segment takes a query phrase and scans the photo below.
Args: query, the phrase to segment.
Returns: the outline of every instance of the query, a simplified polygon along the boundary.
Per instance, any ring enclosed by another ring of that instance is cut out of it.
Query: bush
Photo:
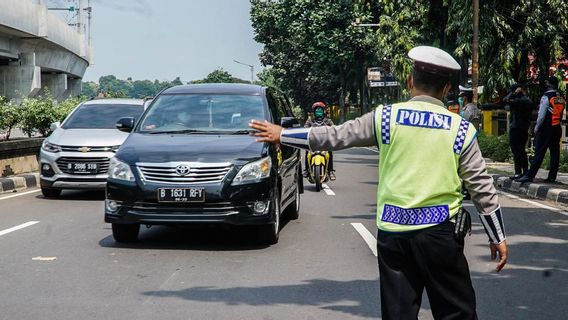
[[[21,106],[22,118],[21,129],[30,137],[36,132],[45,137],[49,135],[51,124],[58,121],[58,116],[55,103],[53,99],[49,97],[45,98],[25,98],[22,102]]]
[[[0,97],[0,130],[5,136],[5,140],[10,140],[11,130],[17,127],[20,122],[20,114],[17,106],[10,102],[4,97]]]
[[[503,162],[509,161],[512,157],[512,155],[507,135],[498,136],[491,136],[485,135],[482,131],[478,135],[478,143],[482,154],[484,158],[489,158],[496,161]]]

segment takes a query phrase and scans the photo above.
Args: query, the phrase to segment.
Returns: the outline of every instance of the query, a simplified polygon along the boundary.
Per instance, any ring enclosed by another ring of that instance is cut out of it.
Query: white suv
[[[132,117],[138,119],[144,110],[144,101],[136,99],[99,99],[85,102],[76,107],[65,120],[62,124],[57,123],[53,125],[54,132],[43,142],[40,153],[40,177],[42,194],[46,197],[58,197],[63,189],[105,189],[107,174],[110,160],[129,134],[116,130],[116,122],[122,117]]]

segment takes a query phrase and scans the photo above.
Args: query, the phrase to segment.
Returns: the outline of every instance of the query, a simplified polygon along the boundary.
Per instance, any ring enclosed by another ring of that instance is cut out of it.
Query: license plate
[[[205,190],[201,188],[159,188],[158,191],[158,201],[161,202],[205,202]]]
[[[80,173],[94,173],[98,172],[98,164],[96,163],[70,163],[68,164],[68,168],[71,172]]]

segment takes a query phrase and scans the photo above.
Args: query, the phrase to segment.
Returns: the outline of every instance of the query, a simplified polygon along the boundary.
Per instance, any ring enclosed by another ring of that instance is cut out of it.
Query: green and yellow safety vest
[[[377,225],[380,230],[392,232],[405,232],[427,228],[452,218],[458,211],[462,203],[461,182],[458,172],[460,155],[476,138],[476,128],[460,116],[432,103],[421,101],[411,101],[377,108],[375,114],[375,132],[380,151],[378,196],[377,197]]]

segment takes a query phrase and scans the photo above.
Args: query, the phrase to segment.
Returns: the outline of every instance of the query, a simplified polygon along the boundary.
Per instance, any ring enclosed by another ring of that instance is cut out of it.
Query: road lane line
[[[0,231],[0,236],[6,235],[7,234],[36,224],[40,222],[38,221],[29,221],[29,222],[15,226],[11,228]]]
[[[377,255],[377,242],[374,236],[360,223],[351,223],[351,224],[360,235],[367,244],[376,258]]]
[[[28,191],[29,192],[17,193],[19,194],[4,197],[0,197],[0,201],[12,198],[26,195],[39,192],[40,191],[42,191],[39,188],[38,190]]]
[[[503,195],[504,195],[510,198],[528,203],[535,206],[555,212],[563,215],[568,216],[568,212],[564,211],[564,210],[545,205],[534,201],[528,200],[506,192],[501,191],[497,191],[498,194]]]
[[[323,184],[322,186],[324,191],[326,194],[331,196],[335,195],[335,193],[327,184]]]
[[[380,152],[376,149],[374,149],[370,147],[358,147],[364,149],[371,151],[375,153],[379,153]]]

